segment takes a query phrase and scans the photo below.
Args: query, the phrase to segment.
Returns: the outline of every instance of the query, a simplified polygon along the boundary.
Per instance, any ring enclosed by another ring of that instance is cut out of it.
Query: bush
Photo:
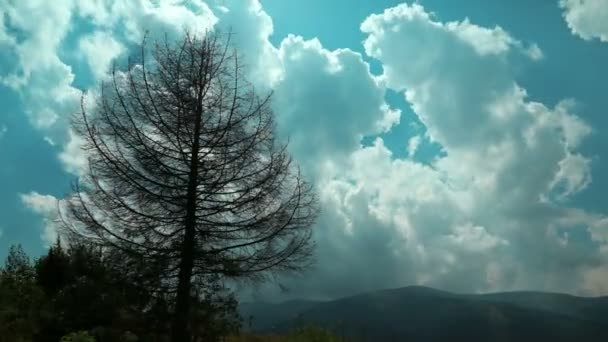
[[[287,341],[290,342],[336,342],[340,341],[338,337],[334,334],[326,329],[315,327],[307,327],[298,329],[294,332],[289,335]]]
[[[317,327],[311,326],[310,327],[300,328],[292,332],[285,336],[257,335],[248,334],[237,336],[233,336],[226,339],[226,342],[335,342],[350,341],[349,339],[341,338],[337,336],[329,330]]]
[[[60,342],[96,342],[94,338],[86,331],[81,331],[77,332],[74,332],[64,336],[61,338]]]

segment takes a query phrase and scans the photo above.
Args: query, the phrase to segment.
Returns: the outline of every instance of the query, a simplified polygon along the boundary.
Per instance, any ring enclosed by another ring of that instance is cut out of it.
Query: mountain
[[[338,334],[352,338],[356,341],[589,341],[608,341],[608,297],[587,298],[563,294],[536,292],[511,292],[476,295],[468,294],[459,294],[417,286],[377,291],[326,302],[294,301],[277,304],[257,303],[242,303],[240,310],[246,322],[248,317],[253,316],[252,330],[267,333],[282,333],[299,326],[314,325],[326,327]]]
[[[244,322],[244,329],[260,332],[271,332],[275,330],[278,323],[297,320],[299,314],[320,305],[326,303],[318,301],[297,300],[293,300],[275,304],[255,302],[256,303],[241,303],[239,309]],[[249,322],[250,317],[252,322]]]

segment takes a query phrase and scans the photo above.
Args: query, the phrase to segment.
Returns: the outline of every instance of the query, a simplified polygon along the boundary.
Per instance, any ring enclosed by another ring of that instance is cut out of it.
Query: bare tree
[[[132,273],[164,293],[174,293],[174,315],[171,334],[174,342],[191,341],[191,328],[188,324],[191,296],[208,277],[261,280],[277,272],[298,271],[309,265],[312,254],[311,228],[318,213],[316,198],[311,185],[304,180],[298,167],[293,164],[284,144],[275,137],[275,124],[270,105],[270,95],[260,97],[244,78],[238,56],[230,46],[230,36],[209,33],[203,36],[188,34],[177,43],[156,42],[148,55],[145,39],[137,62],[130,61],[126,72],[113,71],[111,81],[102,83],[94,110],[87,110],[83,100],[82,111],[73,118],[74,131],[85,141],[83,148],[88,158],[88,168],[66,201],[66,208],[61,220],[67,232],[74,237],[83,238],[115,251],[130,262]]]

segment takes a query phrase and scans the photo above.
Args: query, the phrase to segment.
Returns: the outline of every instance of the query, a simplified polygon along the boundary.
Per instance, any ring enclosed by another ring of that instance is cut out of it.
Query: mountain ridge
[[[534,291],[515,291],[480,294],[469,294],[455,293],[422,286],[407,286],[398,288],[366,292],[329,301],[291,301],[299,304],[292,307],[288,302],[271,304],[243,303],[240,310],[244,317],[254,317],[250,330],[267,333],[281,333],[299,326],[308,325],[319,325],[333,330],[340,334],[365,341],[382,340],[396,341],[407,340],[439,341],[451,336],[470,341],[495,340],[506,341],[536,341],[541,340],[570,341],[582,338],[586,341],[608,341],[608,334],[602,326],[608,326],[608,296],[584,297],[568,294]]]

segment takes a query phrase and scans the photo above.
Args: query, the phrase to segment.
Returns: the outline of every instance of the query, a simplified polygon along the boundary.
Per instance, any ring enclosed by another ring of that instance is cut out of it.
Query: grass
[[[327,330],[315,327],[299,328],[286,336],[270,335],[264,335],[242,334],[239,336],[232,336],[227,338],[224,342],[348,342],[348,340],[343,337],[339,337]]]

